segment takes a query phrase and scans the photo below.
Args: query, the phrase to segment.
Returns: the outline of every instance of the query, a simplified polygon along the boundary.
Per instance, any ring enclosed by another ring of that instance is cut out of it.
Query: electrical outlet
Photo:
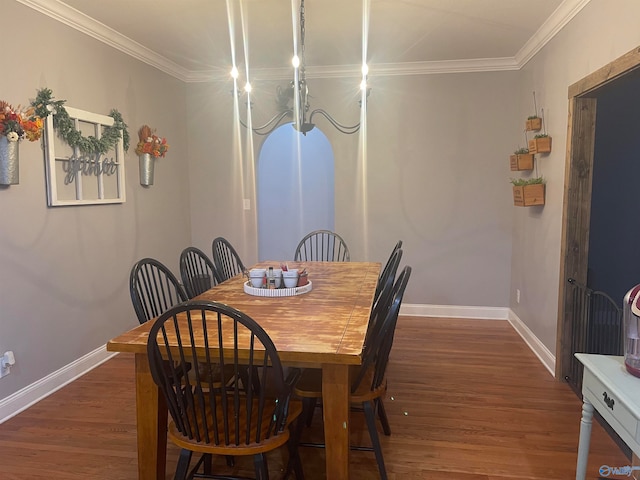
[[[14,355],[12,351],[6,351],[0,358],[0,378],[2,378],[10,373],[11,366],[15,364],[15,360]]]
[[[250,210],[250,199],[244,199],[243,204],[244,211],[245,210]]]
[[[520,299],[521,295],[520,289],[516,289],[516,302],[519,304],[520,303]]]

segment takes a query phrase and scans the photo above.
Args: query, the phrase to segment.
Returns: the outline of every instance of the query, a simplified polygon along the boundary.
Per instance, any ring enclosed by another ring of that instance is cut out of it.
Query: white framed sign
[[[57,135],[53,127],[53,114],[46,117],[44,141],[48,206],[65,206],[125,203],[125,179],[124,156],[122,133],[114,148],[105,154],[83,154],[78,148],[71,147]],[[93,113],[69,107],[64,107],[69,116],[74,122],[75,129],[82,133],[85,137],[92,136],[99,139],[105,128],[113,125],[114,121],[112,117]]]

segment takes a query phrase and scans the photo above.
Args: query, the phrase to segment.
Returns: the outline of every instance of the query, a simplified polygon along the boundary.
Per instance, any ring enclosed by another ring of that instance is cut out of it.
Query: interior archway
[[[329,141],[322,131],[316,127],[304,135],[293,128],[291,124],[285,124],[274,130],[264,142],[258,159],[257,174],[258,257],[260,261],[293,259],[295,249],[299,241],[306,233],[318,229],[334,230],[334,160],[333,151]]]

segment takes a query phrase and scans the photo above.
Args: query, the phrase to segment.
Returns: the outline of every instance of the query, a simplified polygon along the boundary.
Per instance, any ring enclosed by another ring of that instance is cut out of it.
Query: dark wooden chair
[[[244,273],[246,269],[239,255],[229,241],[222,237],[218,237],[213,240],[212,245],[213,262],[219,276],[218,281],[222,282],[239,274],[240,273]]]
[[[411,274],[411,267],[406,266],[400,274],[393,286],[389,307],[376,334],[365,347],[361,366],[351,372],[351,389],[350,400],[352,408],[364,410],[364,412],[372,447],[356,447],[360,450],[374,451],[381,479],[386,480],[387,476],[380,442],[375,422],[376,412],[384,408],[382,401],[387,389],[387,384],[385,375],[389,357],[392,346],[396,324],[405,289]],[[296,384],[294,390],[295,395],[302,398],[306,416],[308,416],[309,409],[313,409],[317,401],[322,395],[322,371],[318,369],[305,369]],[[386,426],[382,420],[385,435],[391,434],[388,422]],[[302,425],[298,424],[298,429],[302,429]]]
[[[174,274],[163,264],[154,258],[143,258],[134,265],[130,273],[130,294],[134,309],[138,319],[141,324],[162,314],[171,307],[188,299],[187,294]]]
[[[378,285],[379,289],[374,296],[374,301],[365,339],[365,346],[374,338],[376,337],[381,324],[384,319],[391,304],[393,292],[393,288],[396,281],[396,274],[403,255],[403,250],[401,249],[394,250],[385,267],[379,279]]]
[[[350,261],[350,253],[345,241],[337,233],[327,230],[317,230],[308,234],[301,240],[296,248],[294,258],[295,261],[332,261],[330,262]]]
[[[195,247],[187,247],[181,252],[179,264],[181,277],[187,296],[191,299],[208,290],[218,284],[218,275],[216,267],[206,254],[201,250]]]
[[[396,271],[390,272],[392,267],[393,267],[392,262],[394,255],[397,251],[401,250],[403,242],[399,240],[394,247],[380,275],[375,294],[374,298],[377,299],[386,281],[389,276],[393,276],[395,278]],[[398,265],[395,265],[396,270]]]
[[[268,334],[249,316],[229,306],[219,303],[193,300],[171,308],[156,320],[149,333],[147,348],[152,377],[164,396],[170,415],[168,438],[181,449],[174,480],[190,479],[195,472],[203,471],[204,478],[233,478],[227,475],[215,475],[212,471],[211,455],[240,456],[253,455],[256,479],[268,479],[268,471],[265,454],[286,444],[289,448],[289,471],[294,470],[297,479],[303,479],[296,434],[300,430],[292,428],[292,423],[302,412],[301,401],[291,399],[291,386],[286,382],[278,353]],[[221,372],[231,366],[237,372],[244,370],[259,383],[259,388],[243,388],[238,381],[228,385],[222,375],[218,378],[213,374],[202,375],[198,372]],[[191,466],[194,452],[203,456]],[[163,367],[168,362],[175,366],[174,370]],[[196,376],[186,374],[191,368]]]

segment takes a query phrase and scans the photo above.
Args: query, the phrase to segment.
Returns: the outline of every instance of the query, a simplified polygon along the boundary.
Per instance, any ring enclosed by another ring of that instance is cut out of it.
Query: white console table
[[[587,462],[588,457],[594,408],[622,439],[636,455],[640,455],[640,379],[633,376],[626,371],[623,357],[591,354],[575,353],[576,357],[584,366],[582,393],[583,397],[582,417],[581,421],[576,476],[576,480],[584,480],[586,476]],[[619,466],[610,465],[612,467],[623,467]]]

